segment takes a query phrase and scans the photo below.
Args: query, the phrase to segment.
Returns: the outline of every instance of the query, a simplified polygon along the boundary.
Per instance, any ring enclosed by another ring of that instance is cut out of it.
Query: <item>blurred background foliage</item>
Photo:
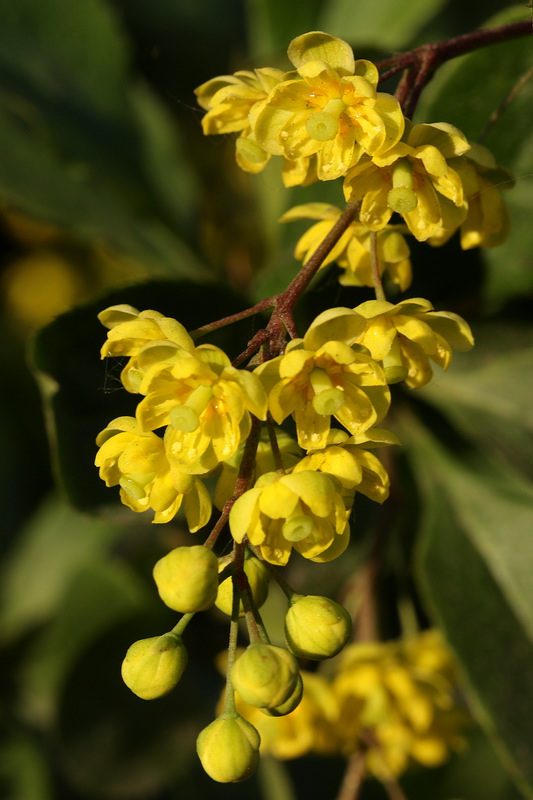
[[[115,368],[98,360],[105,333],[95,316],[104,306],[122,302],[159,310],[195,328],[283,288],[299,267],[291,255],[299,226],[278,226],[277,219],[288,206],[310,200],[342,202],[338,184],[284,190],[275,164],[254,178],[235,168],[232,137],[203,138],[193,88],[213,76],[255,66],[284,65],[288,40],[306,30],[321,29],[349,40],[358,56],[378,60],[395,51],[468,32],[479,26],[528,18],[529,9],[499,0],[368,0],[310,0],[292,5],[283,0],[17,0],[0,0],[0,212],[3,392],[0,402],[2,520],[0,796],[14,800],[159,800],[256,796],[269,800],[333,798],[345,768],[341,759],[302,759],[284,765],[265,759],[256,777],[241,786],[216,786],[202,773],[193,751],[197,731],[210,720],[221,684],[212,659],[226,644],[226,626],[219,612],[200,615],[187,638],[192,665],[170,697],[149,704],[135,698],[121,683],[118,667],[130,642],[166,631],[175,620],[158,600],[151,577],[152,564],[171,547],[196,541],[179,523],[155,527],[118,505],[116,495],[100,483],[93,465],[95,435],[111,418],[130,411]],[[478,722],[468,749],[441,769],[412,771],[402,782],[408,799],[508,800],[533,794],[533,363],[531,221],[533,209],[533,82],[528,82],[485,139],[500,164],[516,174],[516,187],[506,195],[514,227],[509,241],[495,250],[461,252],[455,239],[441,249],[414,247],[415,281],[409,293],[464,315],[472,324],[478,345],[420,392],[396,391],[391,422],[405,445],[389,466],[395,489],[389,506],[390,545],[381,562],[379,609],[383,635],[396,636],[412,616],[442,626],[461,663],[469,703]],[[524,38],[481,50],[442,67],[423,95],[416,121],[451,121],[474,139],[532,62],[531,41]],[[322,591],[350,603],[354,575],[379,524],[376,511],[360,501],[355,539],[345,558],[326,566],[293,562],[290,578],[300,591]],[[355,305],[371,296],[366,290],[340,289],[332,271],[320,278],[302,304],[302,322],[329,305]],[[235,356],[254,332],[255,319],[221,332],[211,339]],[[274,596],[266,612],[270,627],[279,638],[279,598]],[[383,798],[382,787],[368,783],[363,798]]]

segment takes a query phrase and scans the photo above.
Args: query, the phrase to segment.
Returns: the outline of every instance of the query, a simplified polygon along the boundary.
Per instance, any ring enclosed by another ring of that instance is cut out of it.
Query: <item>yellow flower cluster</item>
[[[408,639],[394,642],[353,644],[346,647],[333,671],[327,674],[303,672],[304,693],[300,705],[291,713],[279,718],[266,716],[237,697],[237,709],[242,716],[254,725],[261,737],[261,751],[282,759],[292,759],[311,752],[324,755],[342,754],[347,757],[357,752],[363,753],[367,773],[385,781],[399,777],[413,761],[428,767],[444,763],[450,753],[463,745],[462,733],[468,720],[465,710],[457,706],[458,688],[456,675],[451,655],[438,631],[430,630]]]
[[[219,471],[215,500],[221,507],[232,493],[245,441],[249,435],[252,415],[264,421],[268,411],[278,426],[292,416],[299,444],[280,431],[280,463],[275,463],[270,446],[260,442],[256,453],[255,484],[234,501],[228,522],[235,542],[247,541],[259,548],[263,559],[278,565],[286,564],[293,549],[311,560],[328,561],[342,554],[349,541],[349,517],[357,490],[380,503],[388,496],[389,479],[381,463],[368,449],[398,442],[392,434],[376,427],[388,412],[390,401],[389,383],[404,379],[412,387],[423,385],[431,377],[430,359],[446,369],[452,358],[452,348],[467,349],[473,342],[469,327],[459,316],[444,312],[434,312],[427,301],[416,299],[395,305],[382,301],[368,301],[354,309],[332,308],[316,317],[303,338],[290,341],[284,354],[264,362],[252,372],[234,368],[220,348],[207,344],[197,346],[180,323],[155,311],[140,312],[130,306],[113,306],[100,313],[100,320],[110,330],[101,355],[128,357],[120,377],[127,391],[141,396],[134,416],[115,419],[98,435],[96,463],[107,486],[119,485],[122,502],[135,511],[154,510],[154,523],[168,522],[182,509],[192,532],[206,525],[213,505],[201,478]],[[333,420],[344,428],[332,427]]]
[[[487,148],[468,141],[460,130],[444,122],[413,125],[404,115],[394,96],[376,91],[379,75],[374,63],[354,58],[351,47],[340,38],[316,30],[299,36],[290,43],[287,54],[295,69],[287,73],[268,68],[215,78],[196,89],[199,104],[208,111],[203,120],[204,134],[240,132],[236,149],[238,165],[255,174],[263,169],[272,155],[283,157],[283,179],[286,186],[305,185],[317,180],[343,179],[345,200],[360,204],[358,220],[350,225],[322,265],[337,261],[344,271],[341,284],[372,286],[370,232],[379,232],[377,243],[381,273],[385,271],[404,290],[411,282],[409,250],[402,234],[407,231],[420,241],[440,246],[459,229],[462,248],[498,246],[507,236],[510,222],[499,190],[514,185],[510,174],[498,167]],[[297,242],[296,258],[309,258],[340,215],[340,209],[324,203],[311,203],[293,208],[281,217],[282,221],[308,218],[320,220]],[[388,224],[395,213],[404,219],[402,225]]]
[[[249,434],[252,414],[260,419],[266,419],[267,397],[259,379],[248,371],[235,369],[224,352],[211,344],[197,347],[180,323],[155,311],[139,311],[131,306],[121,305],[108,308],[98,318],[110,331],[101,356],[129,356],[121,375],[122,384],[130,392],[142,395],[134,417],[122,417],[111,422],[97,437],[99,448],[95,462],[100,470],[100,476],[108,486],[120,485],[122,502],[135,511],[153,510],[155,523],[167,522],[173,518],[182,505],[191,531],[198,530],[208,522],[211,514],[211,499],[199,476],[212,471],[220,462],[233,456],[241,443]]]

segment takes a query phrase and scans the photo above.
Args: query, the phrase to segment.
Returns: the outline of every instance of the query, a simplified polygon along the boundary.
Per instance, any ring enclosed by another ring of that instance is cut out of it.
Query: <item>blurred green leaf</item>
[[[357,46],[369,46],[385,50],[397,50],[407,47],[418,33],[446,4],[447,0],[412,0],[408,3],[399,4],[397,0],[375,0],[365,3],[355,3],[351,0],[329,0],[320,19],[320,29],[344,39]]]
[[[61,604],[55,616],[43,630],[34,637],[21,672],[25,688],[27,711],[34,720],[49,721],[54,713],[62,686],[76,662],[93,641],[117,625],[144,611],[149,604],[151,598],[146,585],[127,564],[116,559],[106,562],[102,560],[84,564],[69,572],[69,582],[61,598]]]
[[[57,224],[86,243],[103,242],[162,274],[199,276],[207,271],[179,236],[187,233],[194,205],[185,157],[179,148],[177,131],[148,90],[133,84],[129,72],[129,54],[124,37],[108,6],[100,0],[83,3],[75,13],[69,0],[55,0],[44,5],[38,0],[19,0],[3,17],[3,34],[0,45],[0,153],[0,200],[4,205],[32,217]]]
[[[0,787],[5,798],[11,800],[53,800],[52,782],[45,754],[37,740],[33,736],[17,731],[12,733],[11,737],[0,743]]]
[[[263,58],[277,54],[285,54],[290,41],[294,38],[308,31],[317,29],[317,18],[321,8],[324,4],[324,0],[308,0],[304,3],[293,4],[288,12],[286,0],[246,0],[250,46],[250,53],[253,58]],[[289,69],[288,61],[286,67],[280,66]]]
[[[525,795],[533,798],[533,724],[531,718],[533,703],[533,683],[527,681],[533,658],[533,540],[531,536],[531,521],[533,517],[533,488],[497,462],[473,455],[470,451],[450,453],[411,416],[400,429],[422,490],[424,499],[418,578],[432,614],[443,628],[463,667],[471,692],[473,709],[480,723],[494,739],[510,772]]]
[[[516,178],[516,186],[503,194],[511,215],[511,235],[503,245],[484,252],[484,258],[488,266],[486,288],[487,298],[497,306],[511,296],[533,290],[533,276],[530,241],[530,223],[533,210],[533,128],[531,124],[531,109],[533,102],[533,79],[529,79],[521,89],[493,126],[483,142],[493,153],[498,163],[510,170]],[[477,139],[491,116],[533,65],[533,52],[530,35],[482,48],[470,54],[451,61],[442,67],[422,95],[416,116],[417,121],[444,121],[457,125],[472,141]],[[522,6],[513,6],[487,21],[485,27],[494,27],[530,17],[531,11]]]
[[[56,610],[73,572],[103,558],[121,531],[117,526],[81,515],[54,498],[49,498],[31,519],[27,526],[20,534],[2,568],[0,618],[1,637],[4,641],[26,634],[26,629],[47,621]]]
[[[509,462],[533,479],[533,407],[531,401],[533,394],[533,328],[518,321],[514,324],[493,322],[479,325],[474,328],[476,345],[473,351],[464,355],[457,355],[452,369],[421,389],[417,394],[437,407],[441,413],[453,422],[467,438],[475,441],[479,447],[504,456]]]

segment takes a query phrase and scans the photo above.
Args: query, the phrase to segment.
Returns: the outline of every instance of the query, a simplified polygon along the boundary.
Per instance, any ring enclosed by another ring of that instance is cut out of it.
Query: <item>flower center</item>
[[[385,377],[388,384],[403,381],[408,376],[408,371],[403,362],[400,344],[398,336],[396,336],[389,352],[383,359],[383,365]]]
[[[131,497],[136,500],[143,500],[146,496],[145,487],[152,481],[156,473],[148,473],[144,474],[126,474],[121,477],[119,483],[120,487]]]
[[[285,539],[292,542],[297,542],[312,536],[315,529],[315,526],[312,519],[302,513],[298,514],[292,516],[282,525],[282,532]]]
[[[334,386],[331,379],[325,370],[318,368],[314,368],[311,372],[309,378],[310,382],[315,394],[312,400],[312,405],[316,413],[323,415],[330,415],[335,413],[345,404],[345,399],[343,390]]]
[[[339,119],[346,107],[346,105],[341,98],[333,98],[327,103],[322,111],[311,115],[307,121],[306,126],[307,131],[310,137],[318,141],[326,141],[332,139],[337,135],[339,128]]]
[[[199,427],[201,415],[205,410],[213,396],[212,388],[200,385],[190,395],[185,404],[177,406],[170,411],[169,416],[169,423],[177,430],[187,433],[195,431]]]
[[[387,205],[394,211],[402,215],[411,212],[416,208],[418,201],[417,196],[413,190],[412,164],[406,159],[402,158],[395,163],[392,173],[392,183],[393,187],[389,192],[387,198]]]

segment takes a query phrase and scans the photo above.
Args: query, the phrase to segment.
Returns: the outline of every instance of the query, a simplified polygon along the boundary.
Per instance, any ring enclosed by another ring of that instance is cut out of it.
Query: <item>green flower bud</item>
[[[199,733],[196,745],[197,753],[205,771],[213,780],[224,783],[239,782],[247,779],[253,774],[259,762],[259,754],[260,736],[256,729],[239,715],[225,717],[223,714]]]
[[[270,574],[258,558],[252,556],[245,558],[244,568],[256,607],[260,608],[267,598],[270,578]],[[216,600],[216,606],[227,615],[231,616],[232,611],[233,591],[233,585],[232,578],[229,577],[220,583]],[[244,613],[242,600],[239,607],[239,614],[241,617]],[[219,566],[219,572],[227,565],[222,559]]]
[[[218,560],[212,551],[202,545],[181,547],[174,549],[156,563],[154,567],[153,574],[160,596],[164,603],[173,610],[183,613],[190,613],[209,609],[215,603],[218,587]]]
[[[288,651],[282,648],[257,642],[248,646],[244,652],[236,661],[233,668],[231,678],[234,687],[243,701],[255,707],[264,708],[275,708],[286,702],[294,691],[299,673],[297,661]]]
[[[327,597],[317,596],[300,596],[290,607],[285,618],[285,635],[288,648],[297,656],[317,660],[333,657],[342,650],[349,640],[351,633],[351,620],[347,611],[340,605]]]
[[[273,708],[265,708],[259,709],[266,715],[275,717],[284,716],[290,713],[300,704],[303,694],[303,681],[300,674],[298,674],[295,689],[286,701],[278,706]]]
[[[172,633],[168,633],[161,636],[140,640],[131,645],[122,664],[121,674],[124,682],[132,692],[142,699],[150,700],[166,695],[174,688],[180,679],[187,665],[187,652],[180,637]]]

